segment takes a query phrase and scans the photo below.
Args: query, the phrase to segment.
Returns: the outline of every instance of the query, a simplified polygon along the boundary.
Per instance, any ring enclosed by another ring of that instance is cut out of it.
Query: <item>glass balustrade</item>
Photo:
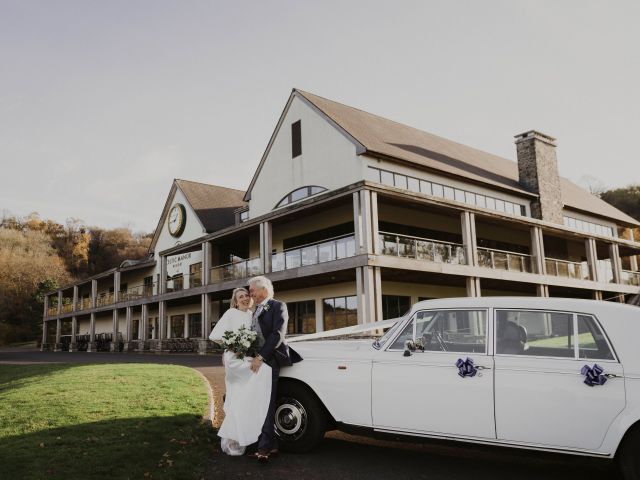
[[[482,267],[496,269],[520,272],[531,273],[532,271],[532,264],[530,255],[522,254],[515,252],[506,251],[494,249],[478,248],[478,265]]]
[[[466,264],[466,258],[464,246],[460,244],[397,234],[382,232],[379,234],[380,250],[383,255],[397,256],[441,263],[462,264]]]
[[[352,234],[347,236],[339,237],[279,252],[272,255],[272,271],[279,271],[322,263],[355,256],[356,252],[355,245],[355,238]]]
[[[589,271],[587,262],[575,262],[551,258],[546,258],[545,261],[546,271],[547,275],[576,279],[589,279]]]
[[[628,285],[640,286],[640,272],[627,270],[622,270],[621,275],[621,283]]]
[[[225,281],[241,279],[263,274],[263,270],[260,257],[254,257],[254,258],[213,267],[210,270],[210,283],[219,283]]]

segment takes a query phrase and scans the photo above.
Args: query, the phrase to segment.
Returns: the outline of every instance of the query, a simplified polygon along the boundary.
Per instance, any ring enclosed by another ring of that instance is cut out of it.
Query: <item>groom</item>
[[[265,421],[258,439],[258,452],[257,457],[259,462],[268,462],[270,455],[278,454],[278,446],[275,431],[275,405],[278,379],[280,368],[274,356],[275,349],[283,342],[287,327],[288,315],[286,304],[273,299],[273,286],[270,280],[263,276],[259,276],[249,279],[249,291],[256,307],[253,317],[252,328],[258,333],[259,353],[252,361],[251,366],[252,371],[257,372],[264,362],[271,367],[272,374],[271,397]]]

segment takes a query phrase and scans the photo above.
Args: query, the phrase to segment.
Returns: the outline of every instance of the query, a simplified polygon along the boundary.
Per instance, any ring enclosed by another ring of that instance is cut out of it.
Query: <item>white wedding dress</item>
[[[254,443],[258,440],[268,409],[271,391],[271,367],[264,363],[256,373],[252,372],[250,368],[251,356],[240,360],[233,352],[226,350],[223,355],[223,361],[225,368],[225,376],[226,396],[224,406],[225,418],[217,434],[221,439],[221,448],[228,455],[240,455],[244,454],[246,446]],[[220,343],[224,332],[231,330],[237,330],[243,326],[251,328],[252,312],[243,312],[232,307],[222,317],[211,332],[209,338],[215,342]]]

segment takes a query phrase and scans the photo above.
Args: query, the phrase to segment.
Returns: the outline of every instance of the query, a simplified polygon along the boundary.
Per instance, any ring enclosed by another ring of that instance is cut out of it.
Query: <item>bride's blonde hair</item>
[[[250,295],[246,288],[240,287],[239,288],[235,288],[232,293],[232,296],[230,300],[230,307],[233,308],[237,308],[238,305],[236,297],[239,292],[244,292],[248,294],[246,295]]]

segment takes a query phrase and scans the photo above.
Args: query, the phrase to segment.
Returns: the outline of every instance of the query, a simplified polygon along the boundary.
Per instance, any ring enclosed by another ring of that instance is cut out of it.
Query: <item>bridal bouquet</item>
[[[257,348],[257,333],[243,326],[234,331],[230,330],[225,332],[222,337],[222,344],[224,348],[232,351],[236,354],[237,358],[241,359],[248,355],[253,356]]]

